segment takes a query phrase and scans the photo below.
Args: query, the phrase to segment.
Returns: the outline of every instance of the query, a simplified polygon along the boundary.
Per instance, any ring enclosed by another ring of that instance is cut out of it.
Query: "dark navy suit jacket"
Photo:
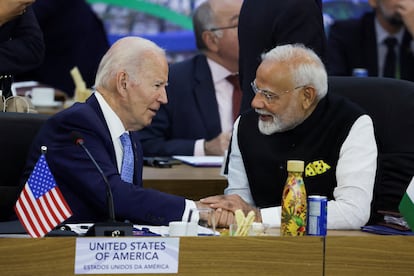
[[[39,132],[31,149],[22,180],[23,184],[33,169],[35,163],[39,157],[40,148],[43,144],[48,148],[46,156],[47,161],[58,186],[74,214],[67,222],[94,222],[108,220],[108,211],[106,197],[106,186],[102,177],[83,149],[72,142],[71,131],[78,131],[84,138],[84,144],[94,157],[109,181],[113,195],[116,219],[120,221],[129,220],[135,223],[157,225],[168,225],[168,221],[181,220],[185,205],[185,199],[181,197],[167,194],[151,189],[143,189],[142,184],[142,154],[137,132],[130,132],[135,155],[135,167],[134,184],[129,184],[121,180],[117,167],[115,152],[108,128],[96,98],[93,94],[85,103],[77,103],[70,108],[61,112],[50,118]]]
[[[203,139],[209,140],[215,137],[221,133],[221,126],[215,90],[209,66],[205,55],[197,55],[192,58],[182,62],[176,63],[170,66],[169,77],[169,83],[167,87],[168,103],[162,106],[153,119],[151,126],[140,131],[141,140],[145,156],[193,155],[195,142],[198,139]]]
[[[328,42],[328,71],[331,76],[351,76],[354,68],[366,68],[368,72],[368,76],[379,76],[378,69],[376,34],[374,21],[376,16],[371,12],[364,14],[360,19],[351,19],[342,21],[338,21],[330,27]],[[412,36],[406,31],[405,31],[400,49],[400,78],[407,80],[414,81],[414,56],[410,48],[410,44],[412,40]]]

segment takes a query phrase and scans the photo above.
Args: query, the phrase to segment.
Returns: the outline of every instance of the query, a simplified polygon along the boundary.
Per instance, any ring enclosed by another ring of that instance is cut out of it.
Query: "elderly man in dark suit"
[[[163,106],[155,117],[151,126],[141,131],[141,135],[145,156],[197,155],[223,155],[229,144],[230,135],[234,120],[234,114],[238,115],[241,96],[241,90],[235,91],[234,86],[238,87],[238,80],[235,84],[226,79],[230,76],[236,78],[238,71],[238,43],[237,34],[238,18],[242,0],[209,0],[200,5],[195,11],[193,18],[197,47],[202,53],[182,62],[174,64],[170,67],[169,83],[167,90],[169,103]],[[239,102],[233,102],[233,94],[239,92]]]
[[[353,74],[353,70],[357,68],[362,68],[366,70],[368,76],[374,76],[398,78],[407,80],[414,81],[414,44],[413,40],[414,28],[414,1],[410,0],[369,0],[370,5],[374,8],[374,12],[365,13],[361,18],[335,22],[330,28],[328,43],[328,71],[330,75],[338,75],[349,76]],[[390,55],[390,68],[388,71],[387,58],[388,49],[387,42],[391,48]],[[391,58],[392,54],[395,58]]]
[[[103,178],[84,150],[72,141],[71,134],[74,130],[83,136],[85,145],[101,168],[110,185],[114,200],[114,208],[116,219],[120,221],[127,220],[137,224],[167,225],[171,221],[187,220],[191,208],[202,207],[202,203],[191,201],[179,196],[171,195],[142,187],[142,152],[137,131],[150,124],[153,117],[162,104],[168,102],[165,90],[168,79],[168,66],[164,51],[150,41],[137,37],[126,37],[115,43],[104,56],[98,68],[96,79],[96,90],[85,103],[78,103],[50,118],[39,132],[32,147],[22,179],[22,184],[27,179],[40,155],[40,146],[47,146],[46,159],[58,185],[74,215],[67,222],[92,222],[107,220],[106,186]]]

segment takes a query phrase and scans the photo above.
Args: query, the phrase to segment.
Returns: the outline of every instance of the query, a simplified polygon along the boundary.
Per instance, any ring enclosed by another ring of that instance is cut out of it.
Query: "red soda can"
[[[307,204],[308,210],[307,215],[308,213],[307,222],[307,235],[314,236],[326,236],[327,230],[327,196],[312,195],[308,196],[308,200]]]

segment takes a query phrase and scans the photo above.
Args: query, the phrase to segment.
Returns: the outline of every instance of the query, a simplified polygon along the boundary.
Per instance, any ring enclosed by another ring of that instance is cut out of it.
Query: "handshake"
[[[216,224],[218,228],[226,228],[233,224],[237,223],[237,225],[245,225],[244,228],[249,228],[253,222],[262,222],[261,214],[259,209],[252,206],[243,200],[239,195],[235,194],[231,194],[227,195],[219,195],[207,197],[202,199],[198,202],[195,203],[203,206],[214,209],[215,217]],[[241,234],[246,231],[238,230]]]

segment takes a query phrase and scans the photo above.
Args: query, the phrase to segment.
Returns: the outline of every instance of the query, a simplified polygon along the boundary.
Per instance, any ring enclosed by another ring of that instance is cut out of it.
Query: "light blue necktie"
[[[121,169],[121,179],[124,181],[132,184],[133,182],[134,168],[134,157],[132,147],[131,140],[128,133],[126,132],[120,136],[120,138],[123,148],[123,157]]]

